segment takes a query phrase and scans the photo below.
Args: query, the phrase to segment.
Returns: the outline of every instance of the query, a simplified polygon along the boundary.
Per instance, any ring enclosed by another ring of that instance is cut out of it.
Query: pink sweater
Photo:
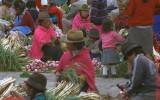
[[[101,36],[102,43],[102,47],[103,49],[108,48],[116,48],[116,44],[120,42],[123,42],[125,40],[122,36],[117,33],[113,31],[111,31],[107,33],[103,32],[102,31],[100,38]]]
[[[48,29],[45,28],[41,26],[38,26],[35,31],[33,37],[32,46],[31,50],[30,55],[33,59],[42,59],[40,58],[44,55],[43,54],[41,50],[42,46],[47,43],[50,43],[53,38],[56,37],[55,32],[53,27],[51,27]]]
[[[85,31],[89,31],[91,28],[91,24],[89,16],[87,19],[82,19],[79,13],[74,17],[72,24],[72,29],[75,30],[79,30],[84,28],[85,29],[87,30]]]

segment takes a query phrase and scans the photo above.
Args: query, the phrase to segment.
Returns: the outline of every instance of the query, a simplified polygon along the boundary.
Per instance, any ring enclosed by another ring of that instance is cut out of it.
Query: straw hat
[[[70,30],[67,34],[66,42],[69,43],[77,43],[84,42],[84,36],[82,31],[76,31]]]

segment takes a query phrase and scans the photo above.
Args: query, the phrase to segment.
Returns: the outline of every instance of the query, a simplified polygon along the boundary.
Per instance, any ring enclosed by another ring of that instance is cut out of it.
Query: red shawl
[[[81,65],[83,65],[77,68],[77,73],[80,75],[84,75],[86,79],[89,86],[88,90],[86,91],[96,91],[95,80],[95,69],[92,63],[89,53],[88,49],[84,48],[83,48],[80,53],[76,56],[73,57],[69,51],[65,52],[62,57],[61,57],[59,66],[57,67],[56,72],[62,73],[61,72],[64,70],[68,68],[69,68],[69,66],[74,64],[77,63]]]

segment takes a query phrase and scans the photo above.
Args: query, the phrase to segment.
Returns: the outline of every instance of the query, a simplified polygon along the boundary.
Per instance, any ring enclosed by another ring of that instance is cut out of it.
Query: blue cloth
[[[41,94],[36,95],[34,99],[32,100],[46,100],[46,99],[45,95],[41,93]]]
[[[156,32],[154,33],[160,32],[160,15],[158,15],[154,16],[153,31]]]
[[[159,41],[160,39],[160,15],[157,15],[155,16],[154,17],[153,30],[153,31],[156,35],[156,37]]]
[[[22,21],[22,16],[17,16],[16,19],[15,18],[13,25],[14,23],[14,27],[9,31],[19,31],[20,34],[24,36],[30,34],[32,31],[30,27],[26,26],[20,26],[20,25]]]
[[[57,17],[55,15],[51,15],[51,17],[52,23],[57,24]]]
[[[17,26],[15,27],[14,27],[10,30],[13,31],[19,31],[20,34],[24,36],[30,34],[32,32],[30,27],[26,26]]]
[[[22,21],[22,16],[17,16],[14,21],[14,23],[13,21],[14,26],[19,26]]]

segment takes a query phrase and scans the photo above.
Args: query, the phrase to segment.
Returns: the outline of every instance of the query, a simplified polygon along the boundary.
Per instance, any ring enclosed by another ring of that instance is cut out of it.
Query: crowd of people
[[[160,100],[160,89],[158,81],[159,77],[157,71],[156,66],[153,61],[153,46],[158,53],[160,49],[159,41],[160,42],[160,0],[126,0],[126,3],[123,4],[124,0],[50,0],[46,1],[47,3],[43,4],[44,0],[2,0],[2,4],[0,7],[0,19],[9,21],[12,24],[8,26],[1,25],[1,37],[4,34],[10,34],[17,33],[23,37],[32,36],[32,45],[31,50],[28,51],[28,56],[32,59],[40,59],[45,62],[49,60],[58,60],[60,61],[59,65],[56,69],[55,73],[57,77],[60,77],[61,73],[65,70],[69,68],[73,65],[78,66],[74,68],[79,76],[83,76],[86,81],[86,85],[83,91],[98,91],[95,84],[95,80],[96,74],[95,67],[92,63],[92,59],[95,58],[102,63],[102,71],[101,75],[105,78],[117,76],[116,66],[121,62],[119,53],[122,53],[124,57],[123,61],[127,61],[128,65],[129,72],[131,75],[130,82],[123,86],[123,94],[125,98],[131,96],[132,100]],[[25,82],[32,93],[30,94],[31,98],[28,100],[45,100],[45,96],[43,94],[46,88],[47,81],[45,77],[39,73],[35,73]],[[55,26],[62,30],[62,35],[66,37],[64,40],[56,34]],[[67,44],[66,50],[62,50],[61,46],[62,40]],[[120,33],[120,29],[124,29],[128,30],[128,35],[124,34],[124,32]],[[119,45],[121,46],[121,50],[117,50]]]

